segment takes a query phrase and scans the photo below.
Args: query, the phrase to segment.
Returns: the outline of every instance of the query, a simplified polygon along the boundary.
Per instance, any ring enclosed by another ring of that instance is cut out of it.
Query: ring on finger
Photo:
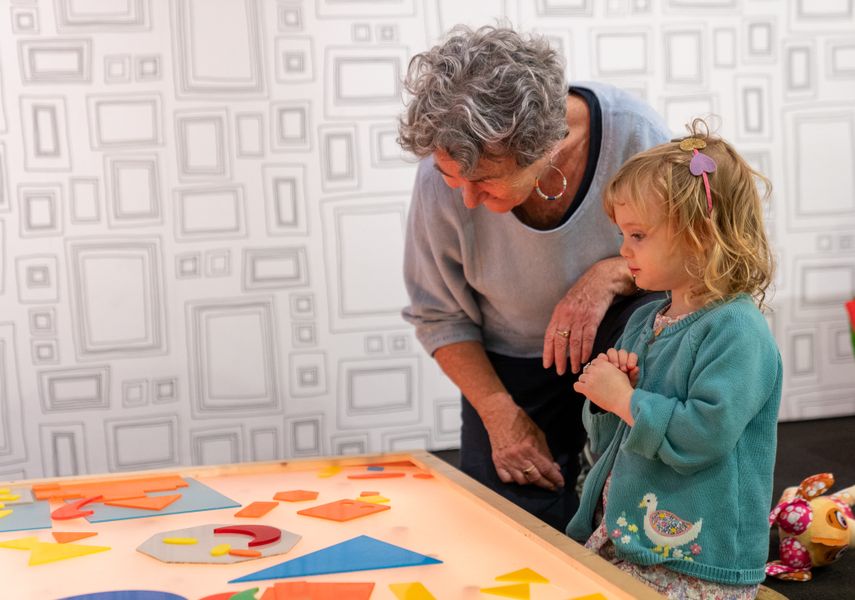
[[[555,333],[560,336],[566,339],[569,338],[570,332],[569,330],[563,330],[556,328]]]
[[[591,363],[589,362],[583,366],[582,371],[584,373],[586,372]]]
[[[522,473],[527,476],[533,472],[536,468],[535,464],[531,464],[530,466],[526,468],[521,470]]]

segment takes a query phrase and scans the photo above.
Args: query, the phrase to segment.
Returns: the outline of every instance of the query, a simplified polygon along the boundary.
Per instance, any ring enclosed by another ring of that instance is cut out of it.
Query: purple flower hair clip
[[[691,137],[681,139],[679,146],[681,150],[693,152],[693,156],[689,165],[689,169],[692,175],[702,177],[704,184],[707,202],[708,216],[712,214],[712,201],[710,184],[708,177],[708,173],[713,173],[716,169],[716,163],[710,156],[700,153],[699,150],[706,147],[706,142],[702,139]]]

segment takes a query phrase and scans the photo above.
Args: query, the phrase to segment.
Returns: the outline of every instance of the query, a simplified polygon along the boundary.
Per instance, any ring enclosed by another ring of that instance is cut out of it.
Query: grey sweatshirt
[[[402,311],[403,318],[415,326],[417,338],[429,354],[446,345],[466,341],[481,341],[487,350],[507,356],[529,358],[542,356],[544,331],[558,302],[583,273],[596,262],[619,254],[620,240],[617,229],[602,210],[601,193],[609,179],[631,155],[669,140],[670,132],[662,119],[643,101],[610,85],[595,83],[573,84],[594,92],[602,111],[602,141],[595,173],[586,195],[570,218],[555,229],[543,231],[526,226],[511,212],[498,215],[482,206],[470,210],[464,206],[460,190],[449,188],[433,165],[432,156],[422,160],[418,168],[409,212],[404,262],[404,276],[411,304]]]

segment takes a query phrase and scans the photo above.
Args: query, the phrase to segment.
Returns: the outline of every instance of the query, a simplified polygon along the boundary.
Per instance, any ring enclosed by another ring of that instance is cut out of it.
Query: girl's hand
[[[640,370],[637,365],[638,361],[638,357],[636,353],[622,349],[618,350],[614,348],[610,348],[606,354],[600,354],[599,357],[606,357],[609,362],[619,368],[620,370],[628,375],[629,381],[633,388],[637,387],[638,378]]]
[[[607,356],[602,354],[586,366],[578,380],[574,385],[574,390],[584,395],[591,401],[604,410],[614,413],[630,425],[634,423],[630,410],[630,402],[633,391],[628,374],[621,371],[619,367],[612,364]]]

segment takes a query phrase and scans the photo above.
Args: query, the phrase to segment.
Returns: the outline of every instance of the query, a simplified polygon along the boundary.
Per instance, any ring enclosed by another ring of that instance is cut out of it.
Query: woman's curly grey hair
[[[399,142],[403,148],[421,158],[441,149],[460,165],[462,176],[471,175],[482,157],[490,159],[511,156],[521,168],[530,165],[567,134],[566,115],[566,88],[563,59],[541,36],[530,36],[525,38],[510,28],[485,26],[473,31],[464,25],[451,29],[445,42],[414,56],[409,64],[405,85],[412,98],[399,122]]]

